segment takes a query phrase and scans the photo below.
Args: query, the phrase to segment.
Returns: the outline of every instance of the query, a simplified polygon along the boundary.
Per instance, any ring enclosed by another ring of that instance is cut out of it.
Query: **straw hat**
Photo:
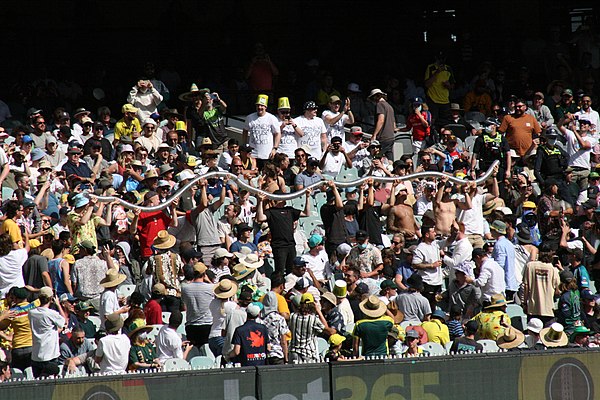
[[[237,283],[229,279],[225,279],[221,281],[215,286],[213,290],[216,297],[222,299],[226,299],[232,297],[237,291],[238,287]]]
[[[154,238],[153,246],[158,249],[168,249],[174,246],[176,242],[176,240],[175,236],[171,235],[166,230],[162,230],[160,231],[159,231],[155,239]]]
[[[119,314],[115,313],[106,316],[105,324],[105,328],[107,332],[112,333],[117,332],[123,327],[124,323],[123,319],[121,318]]]
[[[240,259],[240,263],[250,268],[252,268],[256,269],[260,267],[264,264],[264,260],[260,259],[257,254],[253,253],[247,255],[242,259]]]
[[[233,274],[234,278],[238,281],[242,280],[249,275],[254,272],[258,268],[252,268],[240,263],[240,264],[235,265],[233,268]]]
[[[499,308],[505,306],[510,302],[505,299],[504,295],[500,294],[495,294],[491,296],[490,305],[484,308],[484,309]]]
[[[508,349],[515,348],[522,344],[525,339],[525,335],[518,330],[512,327],[509,327],[504,330],[504,334],[498,338],[496,342],[499,348]]]
[[[540,331],[540,339],[543,344],[547,347],[562,347],[568,345],[568,336],[564,331],[564,327],[559,323],[554,323],[549,327],[545,328]]]
[[[370,295],[369,297],[362,301],[359,305],[360,310],[367,316],[373,318],[377,318],[385,314],[386,310],[386,306],[378,297],[374,295]]]
[[[132,320],[134,321],[129,325],[128,331],[129,329],[128,336],[129,338],[133,337],[135,334],[143,332],[149,332],[153,330],[153,327],[151,326],[146,325],[146,321],[143,319],[139,318],[139,319]]]
[[[497,208],[497,204],[494,200],[490,200],[483,205],[483,215],[485,216],[491,214],[493,210],[494,210]]]
[[[117,286],[123,282],[127,278],[125,274],[120,274],[117,270],[113,269],[109,269],[106,274],[105,278],[104,278],[100,281],[100,285],[105,288],[111,288]]]

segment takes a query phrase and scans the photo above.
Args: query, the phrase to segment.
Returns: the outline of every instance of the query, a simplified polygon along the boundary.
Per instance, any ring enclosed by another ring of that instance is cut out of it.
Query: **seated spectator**
[[[477,321],[471,320],[465,324],[465,331],[464,336],[454,339],[453,343],[450,349],[450,353],[471,352],[479,352],[483,351],[483,345],[479,343],[475,340],[475,336],[478,331],[479,327]]]
[[[159,359],[157,358],[155,349],[153,344],[149,342],[147,335],[153,328],[152,326],[148,326],[143,319],[136,319],[130,326],[128,335],[131,342],[131,347],[129,353],[129,370],[148,370],[154,368],[160,368],[161,365]]]
[[[171,313],[168,324],[161,327],[155,341],[156,345],[156,351],[158,359],[161,364],[168,359],[173,358],[186,359],[193,346],[187,341],[183,343],[180,336],[176,333],[183,321],[183,315],[179,310]]]

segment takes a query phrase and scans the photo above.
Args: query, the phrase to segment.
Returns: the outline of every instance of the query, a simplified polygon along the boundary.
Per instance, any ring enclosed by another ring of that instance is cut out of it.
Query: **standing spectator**
[[[176,208],[179,203],[177,198],[171,204],[171,212],[170,214],[163,210],[147,212],[143,212],[137,208],[134,212],[134,217],[130,226],[130,233],[134,235],[139,232],[139,245],[141,252],[141,261],[143,262],[153,255],[152,246],[154,238],[156,238],[159,232],[165,230],[170,226],[177,227],[178,219],[173,217],[176,215]],[[144,205],[150,207],[158,205],[160,202],[158,193],[154,191],[148,191],[144,196]]]
[[[212,325],[208,340],[209,347],[214,356],[216,357],[222,354],[224,339],[222,333],[222,329],[225,323],[225,316],[237,307],[234,300],[238,287],[237,283],[233,280],[229,279],[223,279],[213,288],[214,297],[210,303],[210,309],[212,316]]]
[[[244,128],[242,134],[244,143],[252,147],[252,151],[251,156],[256,158],[258,170],[261,170],[268,159],[272,158],[277,152],[281,137],[280,125],[275,116],[267,112],[268,100],[268,95],[258,95],[256,102],[256,112],[247,116]]]
[[[369,242],[369,237],[367,232],[363,230],[358,230],[355,237],[357,244],[351,250],[346,259],[346,265],[354,267],[360,270],[360,274],[361,278],[371,278],[375,279],[383,268],[383,260],[379,249]]]
[[[408,290],[399,293],[395,300],[399,310],[405,315],[405,321],[423,321],[427,319],[432,311],[429,301],[420,293],[424,290],[423,278],[419,273],[415,273],[406,280],[406,285],[408,286]]]
[[[106,317],[105,327],[108,335],[100,339],[95,354],[95,360],[99,365],[101,373],[125,373],[128,365],[130,348],[131,348],[130,340],[126,335],[121,333],[121,329],[123,326],[123,319],[117,314],[113,314]]]
[[[120,315],[129,312],[129,306],[120,307],[116,292],[117,286],[121,284],[127,277],[123,274],[119,274],[112,264],[112,257],[108,256],[108,261],[109,259],[108,266],[109,268],[104,279],[100,283],[104,290],[100,298],[99,314],[101,322],[101,328],[104,328],[104,325],[107,315],[116,314]]]
[[[524,158],[527,155],[531,155],[533,151],[537,148],[538,137],[541,132],[541,128],[535,117],[526,113],[527,105],[524,99],[517,99],[515,107],[515,112],[511,115],[507,115],[503,118],[502,123],[498,130],[505,135],[511,149],[515,151],[518,157]]]
[[[146,322],[150,325],[163,325],[162,314],[162,309],[161,304],[164,297],[166,293],[166,288],[164,284],[160,283],[155,283],[152,287],[150,300],[144,305],[144,314],[146,318]]]
[[[181,293],[181,298],[187,311],[186,318],[186,335],[191,344],[199,348],[208,342],[212,324],[212,316],[210,310],[210,304],[214,296],[213,288],[215,286],[209,282],[206,277],[207,266],[202,263],[197,263],[193,266],[194,272],[192,281],[182,286]]]
[[[304,293],[301,297],[297,313],[293,313],[290,319],[290,330],[292,335],[292,339],[289,350],[291,362],[315,362],[320,360],[315,338],[319,334],[324,331],[329,334],[336,333],[327,326],[326,321],[319,308],[316,307],[313,295],[309,293]]]
[[[481,248],[473,249],[472,258],[475,264],[475,278],[468,276],[466,281],[481,289],[482,296],[482,300],[490,300],[494,294],[504,293],[506,286],[504,276],[505,276],[504,271],[493,258],[490,258],[487,252]]]
[[[504,271],[505,283],[506,286],[505,291],[506,296],[511,302],[518,289],[519,285],[517,281],[515,267],[515,247],[513,243],[506,238],[507,226],[504,222],[495,219],[490,226],[492,236],[496,241],[495,245],[494,245],[493,258]]]
[[[431,112],[433,123],[441,126],[448,116],[450,100],[449,95],[449,91],[454,88],[455,82],[455,78],[451,67],[445,63],[446,59],[445,54],[439,52],[435,58],[435,62],[427,66],[425,73],[425,80],[424,84],[426,88],[427,99],[427,103]]]
[[[183,322],[183,314],[179,311],[175,311],[171,313],[168,324],[167,325],[162,326],[156,338],[156,352],[160,363],[164,363],[165,360],[172,358],[186,359],[193,346],[187,341],[183,343],[177,331],[180,326]]]
[[[528,316],[537,318],[546,323],[554,317],[554,297],[560,294],[558,287],[560,283],[559,274],[558,270],[552,265],[552,259],[554,252],[552,248],[546,244],[542,244],[540,250],[539,261],[532,261],[527,263],[524,270],[523,285],[523,307],[525,312]]]
[[[164,230],[158,232],[154,240],[153,244],[156,254],[148,259],[146,270],[146,281],[150,281],[163,284],[167,290],[163,300],[167,311],[172,312],[180,309],[181,303],[181,290],[179,278],[183,267],[183,262],[180,256],[172,250],[177,239]]]
[[[144,78],[139,80],[132,88],[127,98],[127,102],[137,108],[137,116],[140,121],[143,121],[150,117],[150,115],[157,112],[157,108],[164,98],[154,86],[151,81]]]
[[[268,333],[268,342],[267,365],[279,365],[287,363],[288,359],[288,336],[290,331],[285,318],[280,314],[278,297],[277,293],[269,290],[263,299],[264,308],[262,322],[266,326]]]
[[[303,106],[304,114],[296,118],[296,123],[304,134],[297,139],[297,146],[303,148],[312,157],[318,160],[321,159],[323,150],[327,147],[328,142],[327,137],[327,129],[322,119],[317,116],[318,105],[313,101],[306,101]]]
[[[96,229],[103,226],[110,227],[112,223],[112,202],[107,207],[106,220],[101,217],[104,210],[105,203],[100,203],[97,211],[94,210],[97,200],[95,197],[91,199],[82,193],[80,193],[73,198],[74,204],[74,209],[68,215],[68,226],[71,234],[73,246],[71,251],[75,255],[79,253],[81,245],[85,242],[89,242],[96,249],[98,245]]]
[[[342,101],[339,96],[334,95],[329,98],[328,109],[323,112],[321,117],[327,126],[327,138],[330,143],[335,136],[339,137],[343,140],[345,136],[344,127],[346,125],[354,125],[354,117],[350,108],[350,99],[347,97],[342,108]]]
[[[134,136],[139,137],[141,131],[140,120],[136,116],[139,110],[131,104],[126,104],[122,106],[123,118],[116,122],[114,130],[114,140],[113,145],[116,149],[120,142],[125,142],[126,140],[130,143],[134,140]]]
[[[28,259],[29,243],[27,236],[25,248],[14,249],[14,244],[9,234],[7,233],[0,234],[0,297],[4,297],[11,287],[21,287],[25,286],[22,269],[23,265]]]
[[[600,129],[599,122],[600,124],[600,118],[598,112],[592,109],[592,99],[589,94],[585,94],[581,99],[581,109],[575,113],[575,114],[580,121],[585,120],[590,122],[590,133],[594,134],[598,133]]]
[[[220,194],[219,198],[210,204],[207,193],[207,187],[208,181],[202,180],[198,182],[200,189],[200,196],[198,200],[197,207],[187,212],[186,215],[187,220],[194,226],[196,234],[196,240],[197,250],[202,253],[202,261],[209,266],[213,257],[218,248],[222,247],[222,241],[219,236],[218,221],[215,215],[216,212],[221,206],[225,200],[226,194],[226,181],[221,182]]]
[[[374,103],[376,108],[375,113],[376,117],[375,122],[375,127],[371,139],[373,141],[378,141],[381,145],[381,151],[387,159],[394,160],[393,147],[395,139],[396,121],[395,123],[394,111],[387,101],[387,94],[378,89],[373,89],[367,98]]]
[[[291,267],[296,254],[294,235],[294,225],[299,218],[310,216],[310,189],[305,194],[305,207],[303,211],[287,206],[285,201],[271,201],[271,207],[264,210],[265,195],[258,195],[258,199],[256,215],[256,222],[261,223],[266,221],[270,229],[271,237],[271,246],[273,250],[273,257],[275,266],[275,270],[283,274]],[[273,194],[282,194],[279,190]]]
[[[53,290],[46,286],[40,289],[39,296],[40,305],[29,312],[29,318],[31,325],[33,343],[31,361],[34,377],[38,378],[53,375],[59,374],[58,359],[60,355],[59,342],[59,334],[65,325],[65,320],[63,311],[57,297],[54,297]],[[50,308],[50,304],[53,299],[56,306],[60,313]]]
[[[571,334],[577,325],[581,323],[581,308],[580,295],[575,277],[569,270],[564,270],[559,273],[561,283],[559,286],[560,295],[558,303],[557,317],[557,321],[563,325],[566,333]]]
[[[550,110],[544,103],[544,94],[541,92],[536,92],[533,97],[533,105],[530,109],[529,107],[526,112],[534,116],[544,131],[550,127],[554,124],[554,118]]]
[[[257,42],[254,46],[254,55],[249,66],[248,66],[245,77],[249,82],[250,88],[254,91],[271,92],[273,89],[273,80],[279,75],[279,71],[266,52],[263,43]]]
[[[412,267],[423,277],[424,289],[424,297],[428,299],[433,310],[436,302],[435,298],[441,291],[441,287],[443,280],[441,257],[445,255],[441,249],[445,245],[445,241],[440,241],[436,240],[436,236],[435,227],[424,225],[421,228],[421,241],[415,250],[412,262]]]
[[[96,255],[96,248],[91,241],[86,240],[78,244],[80,257],[75,263],[71,272],[71,282],[73,286],[74,294],[78,299],[83,301],[90,300],[95,309],[99,309],[99,300],[102,290],[100,283],[105,276],[108,269],[107,262]]]
[[[246,309],[247,318],[244,324],[236,328],[232,339],[233,349],[229,357],[243,366],[253,366],[266,365],[267,355],[267,349],[268,331],[265,325],[256,321],[260,314],[261,310],[259,306],[255,304],[250,304]]]
[[[577,120],[572,116],[568,116],[558,122],[558,127],[565,137],[567,141],[567,154],[569,157],[568,165],[573,169],[573,176],[579,186],[580,191],[586,190],[588,186],[588,178],[591,168],[591,154],[594,147],[598,144],[598,140],[590,134],[590,129],[591,125],[590,121],[582,119]],[[567,122],[568,128],[564,127]],[[576,127],[578,121],[579,128]]]
[[[362,356],[385,356],[389,355],[389,350],[387,344],[387,337],[395,322],[390,317],[386,315],[386,306],[377,296],[371,295],[360,303],[359,306],[365,317],[355,323],[353,334],[354,338],[353,347],[354,356],[359,356],[359,347],[362,340]]]

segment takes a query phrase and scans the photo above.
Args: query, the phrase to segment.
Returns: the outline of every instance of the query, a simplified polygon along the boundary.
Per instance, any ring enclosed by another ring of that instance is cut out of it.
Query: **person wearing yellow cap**
[[[329,336],[328,342],[330,346],[324,357],[326,360],[333,361],[344,361],[348,359],[352,356],[351,352],[342,348],[343,344],[346,339],[347,338],[337,333]]]
[[[295,157],[295,151],[298,147],[297,140],[304,135],[303,131],[298,125],[296,119],[292,118],[291,113],[291,108],[289,98],[285,97],[278,98],[277,119],[280,124],[281,138],[278,152],[286,154],[292,161]]]
[[[122,138],[128,138],[131,142],[133,139],[133,132],[141,133],[141,129],[140,122],[136,115],[138,109],[131,104],[127,103],[122,108],[123,118],[115,123],[114,135],[114,139],[113,146],[116,148],[120,141],[122,141]]]
[[[258,169],[261,170],[267,160],[272,158],[277,152],[280,144],[281,136],[281,127],[279,122],[275,116],[267,111],[269,97],[261,93],[257,98],[256,103],[256,112],[247,116],[242,134],[244,144],[249,144],[252,148],[252,157],[256,158]]]

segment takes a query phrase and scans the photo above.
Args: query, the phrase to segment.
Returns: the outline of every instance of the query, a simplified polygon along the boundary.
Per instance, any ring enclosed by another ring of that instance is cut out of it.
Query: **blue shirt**
[[[504,269],[505,275],[506,290],[513,291],[517,291],[519,287],[515,274],[515,250],[514,246],[504,235],[498,238],[494,248],[492,255],[495,261]]]

